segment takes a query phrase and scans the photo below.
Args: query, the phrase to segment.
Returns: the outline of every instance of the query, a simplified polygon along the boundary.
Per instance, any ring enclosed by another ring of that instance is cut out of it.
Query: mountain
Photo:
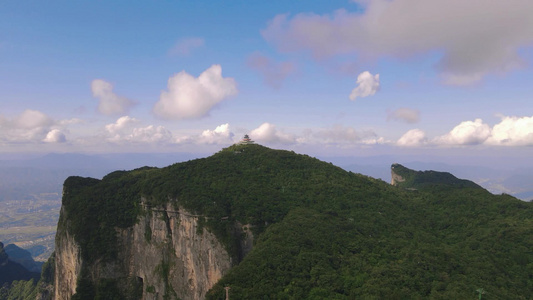
[[[175,164],[162,168],[145,167],[129,171],[112,172],[102,178],[70,177],[64,183],[62,205],[56,238],[54,299],[225,299],[226,287],[232,299],[464,299],[476,297],[476,290],[482,288],[487,292],[483,299],[531,299],[533,295],[533,204],[505,195],[494,195],[472,182],[459,179],[449,173],[435,172],[418,172],[399,165],[392,166],[398,185],[390,185],[384,181],[347,171],[314,158],[289,151],[274,150],[255,144],[231,146],[209,157]]]
[[[0,288],[5,284],[9,284],[16,280],[27,280],[39,278],[39,273],[31,272],[29,271],[21,265],[15,262],[10,260],[8,255],[5,250],[3,243],[0,242]]]
[[[32,272],[40,273],[42,268],[43,262],[38,262],[34,261],[30,252],[21,248],[14,244],[8,244],[4,249],[10,260],[17,263],[21,265],[28,270]]]

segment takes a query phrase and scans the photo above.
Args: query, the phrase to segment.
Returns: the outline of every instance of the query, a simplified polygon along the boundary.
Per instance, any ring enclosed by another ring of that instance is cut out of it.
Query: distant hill
[[[5,284],[9,284],[16,280],[23,280],[38,279],[40,275],[39,273],[29,271],[21,265],[15,262],[10,260],[9,257],[5,251],[3,243],[0,242],[0,287]]]
[[[4,249],[10,260],[19,264],[26,268],[29,271],[37,273],[40,273],[42,268],[43,262],[38,262],[34,261],[30,252],[19,247],[13,244],[10,244],[6,246],[5,245]]]

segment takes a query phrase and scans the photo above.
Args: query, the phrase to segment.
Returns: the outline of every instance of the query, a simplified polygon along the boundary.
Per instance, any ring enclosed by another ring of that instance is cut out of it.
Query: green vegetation
[[[429,190],[442,188],[446,189],[455,188],[476,188],[483,189],[482,187],[471,181],[457,178],[453,175],[447,172],[427,171],[417,171],[409,169],[399,164],[393,164],[391,168],[393,172],[401,176],[405,180],[397,183],[397,186],[412,189],[425,189]]]
[[[533,295],[533,205],[506,195],[494,196],[471,182],[461,180],[448,173],[413,171],[400,166],[397,171],[405,180],[400,187],[393,187],[382,181],[346,171],[313,158],[288,151],[272,150],[256,144],[231,146],[210,157],[173,165],[165,168],[142,168],[128,172],[122,171],[114,172],[99,180],[72,176],[65,181],[64,210],[57,233],[68,228],[82,247],[82,255],[88,263],[97,259],[113,259],[116,255],[115,228],[133,226],[142,212],[141,199],[151,208],[170,203],[175,207],[182,207],[195,214],[202,215],[202,224],[223,242],[230,254],[240,262],[208,293],[208,299],[224,299],[224,286],[231,286],[230,295],[235,299],[467,299],[477,297],[476,290],[482,287],[486,293],[482,299],[531,299]],[[235,221],[251,225],[256,241],[253,249],[243,260],[240,254],[240,237],[234,235]],[[95,296],[98,290],[114,289],[113,284],[86,281],[77,286],[80,292],[86,289],[88,296]],[[156,271],[164,277],[171,265],[163,262]],[[150,233],[145,234],[146,241],[151,239]],[[413,192],[404,188],[417,188]]]

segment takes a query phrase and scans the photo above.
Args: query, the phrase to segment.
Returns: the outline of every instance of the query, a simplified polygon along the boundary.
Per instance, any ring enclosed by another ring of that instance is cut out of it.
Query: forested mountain
[[[392,171],[403,180],[398,186],[351,172],[308,156],[250,144],[230,146],[210,157],[176,164],[163,168],[145,168],[110,173],[101,180],[71,176],[65,181],[63,203],[56,241],[56,297],[79,299],[103,298],[112,299],[225,299],[226,286],[232,299],[474,299],[482,288],[484,299],[532,299],[533,291],[533,205],[507,195],[493,195],[472,182],[460,180],[447,173],[414,171],[395,164]],[[67,266],[66,261],[80,261],[78,266]],[[251,251],[247,242],[253,238]]]

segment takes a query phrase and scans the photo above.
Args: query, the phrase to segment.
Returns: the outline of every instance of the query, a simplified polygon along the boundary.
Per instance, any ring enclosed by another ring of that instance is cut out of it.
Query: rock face
[[[401,176],[395,172],[395,167],[401,166],[398,164],[392,164],[391,169],[391,185],[396,185],[400,182],[402,182],[406,180]]]
[[[93,282],[109,279],[115,281],[124,294],[134,294],[131,299],[203,299],[206,293],[233,265],[232,259],[221,243],[216,239],[215,235],[199,225],[199,220],[204,217],[194,215],[182,208],[177,208],[169,204],[162,207],[145,207],[144,212],[133,227],[115,230],[119,248],[116,260],[105,262],[97,261],[83,267],[88,273]],[[76,285],[84,263],[81,258],[79,247],[67,227],[56,235],[56,252],[55,299],[70,299],[76,291]],[[67,217],[62,210],[61,218]]]
[[[55,262],[56,266],[55,279],[54,277],[55,284],[54,289],[55,299],[69,299],[76,291],[77,280],[80,274],[82,265],[80,248],[72,235],[68,230],[68,228],[64,228],[58,227],[58,230],[56,234],[56,248],[55,252],[56,258]],[[64,208],[62,208],[60,214],[60,218],[69,219],[65,212]]]

